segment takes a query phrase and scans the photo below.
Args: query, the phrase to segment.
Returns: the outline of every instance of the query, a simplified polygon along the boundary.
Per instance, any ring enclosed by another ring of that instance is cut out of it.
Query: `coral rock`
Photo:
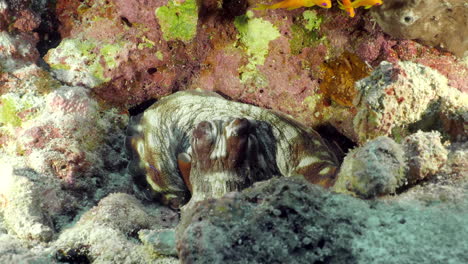
[[[448,153],[447,149],[442,145],[441,141],[440,134],[436,132],[426,132],[418,131],[418,132],[407,137],[403,140],[402,144],[409,168],[408,181],[411,184],[423,179],[433,176],[437,173],[446,162]]]
[[[8,230],[17,237],[23,240],[30,240],[47,242],[51,240],[54,234],[54,228],[49,215],[43,208],[43,195],[48,192],[47,187],[42,184],[34,184],[40,176],[30,169],[14,167],[2,160],[1,164],[0,178],[2,182],[0,189],[0,195],[4,200],[0,209],[3,213],[7,230]],[[54,189],[50,186],[51,190]]]
[[[440,201],[431,207],[413,205],[414,200],[404,203],[387,203],[376,201],[363,201],[349,196],[333,194],[299,179],[287,178],[278,178],[259,183],[241,193],[232,193],[218,199],[209,199],[198,203],[192,214],[186,215],[182,222],[187,224],[178,226],[177,239],[180,262],[185,263],[314,263],[320,262],[335,263],[424,263],[439,260],[448,260],[458,263],[465,263],[468,259],[466,253],[468,230],[468,203],[462,199],[457,207]]]
[[[446,96],[450,89],[447,84],[447,79],[434,70],[424,66],[410,62],[401,62],[396,65],[393,65],[387,62],[382,62],[380,66],[374,70],[370,76],[361,80],[356,83],[358,94],[354,99],[354,103],[358,111],[353,121],[354,129],[359,142],[363,143],[370,139],[380,136],[389,135],[399,141],[405,136],[418,129],[431,129],[436,126],[437,116],[440,111],[439,104],[442,97]]]
[[[394,142],[391,138],[385,137],[380,137],[368,142],[363,146],[353,150],[347,154],[341,166],[336,183],[332,189],[338,192],[349,193],[366,198],[370,198],[391,193],[395,193],[398,188],[406,184],[406,180],[407,166],[403,150],[400,145]]]
[[[163,229],[161,230],[142,230],[138,232],[138,235],[143,244],[148,248],[152,254],[164,255],[169,256],[177,256],[175,237],[175,229]]]
[[[130,195],[121,193],[114,193],[101,200],[98,205],[94,207],[83,215],[74,226],[63,231],[54,243],[53,249],[56,253],[58,259],[63,261],[70,262],[76,261],[78,257],[94,263],[148,263],[152,261],[157,262],[145,249],[141,243],[137,243],[128,237],[135,236],[139,230],[143,229],[173,227],[176,222],[175,213],[166,208],[161,208],[152,206],[144,207],[137,199]],[[168,260],[172,262],[173,258]]]

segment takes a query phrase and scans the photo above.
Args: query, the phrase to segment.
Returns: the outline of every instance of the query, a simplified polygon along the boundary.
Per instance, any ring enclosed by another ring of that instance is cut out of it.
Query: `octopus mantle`
[[[168,96],[155,103],[142,114],[131,119],[127,132],[126,145],[130,158],[128,171],[141,191],[150,199],[157,199],[174,207],[178,207],[186,203],[191,196],[191,202],[211,197],[219,197],[230,191],[240,191],[256,182],[278,176],[296,176],[305,177],[309,182],[326,187],[333,185],[337,171],[338,161],[318,133],[311,129],[305,127],[286,116],[254,106],[226,100],[216,93],[196,91],[183,91]]]

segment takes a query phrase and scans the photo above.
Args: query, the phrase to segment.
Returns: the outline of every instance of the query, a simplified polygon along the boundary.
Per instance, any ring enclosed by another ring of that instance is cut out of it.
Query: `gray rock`
[[[177,231],[179,257],[182,263],[313,263],[323,261],[329,263],[356,263],[355,257],[352,253],[352,241],[353,237],[363,232],[360,222],[364,220],[358,212],[366,208],[365,203],[355,200],[350,200],[340,196],[333,196],[321,188],[296,178],[287,179],[280,178],[259,183],[241,193],[231,194],[217,200],[211,199],[199,202],[190,214],[185,213]]]
[[[407,166],[403,149],[391,138],[382,136],[370,141],[363,146],[355,149],[348,153],[344,160],[336,182],[333,188],[337,192],[350,194],[365,198],[370,198],[391,193],[395,193],[395,191],[406,183]]]
[[[414,205],[410,202],[390,202],[362,201],[349,196],[332,194],[319,187],[307,183],[303,180],[291,178],[281,178],[259,183],[241,193],[230,194],[219,199],[212,199],[199,202],[191,214],[186,214],[177,232],[177,239],[180,261],[184,263],[350,263],[468,263],[466,251],[468,244],[468,203],[466,199],[456,206],[445,204],[441,206],[426,206]]]
[[[436,174],[446,162],[448,153],[447,149],[442,145],[441,140],[440,133],[436,132],[426,132],[418,131],[418,132],[405,138],[402,144],[409,167],[408,182],[413,183],[427,178]]]
[[[148,249],[154,254],[172,256],[177,256],[176,246],[175,239],[175,229],[162,229],[160,230],[142,230],[138,232],[139,238]]]

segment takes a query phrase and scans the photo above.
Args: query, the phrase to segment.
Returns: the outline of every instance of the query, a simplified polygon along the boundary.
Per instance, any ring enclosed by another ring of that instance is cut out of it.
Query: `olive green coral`
[[[155,10],[155,14],[161,27],[162,33],[163,31],[163,36],[166,41],[173,40],[180,40],[185,42],[189,42],[196,34],[197,23],[198,17],[198,8],[195,0],[187,0],[182,3],[178,2],[180,1],[170,0],[168,4],[160,7]]]
[[[241,83],[255,81],[258,87],[266,86],[266,78],[260,74],[257,69],[257,65],[263,65],[265,61],[265,58],[269,51],[269,43],[280,36],[278,29],[271,23],[260,18],[253,18],[253,13],[247,11],[246,15],[236,17],[234,24],[240,34],[238,36],[241,46],[242,44],[248,57],[248,63],[240,68],[241,76]]]

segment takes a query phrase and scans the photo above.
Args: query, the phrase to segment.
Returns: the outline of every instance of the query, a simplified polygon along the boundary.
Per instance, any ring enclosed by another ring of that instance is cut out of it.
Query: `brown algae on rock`
[[[330,61],[326,62],[320,66],[321,79],[320,90],[328,97],[340,105],[345,106],[353,106],[353,100],[357,93],[358,92],[355,87],[355,82],[368,76],[371,70],[369,68],[359,57],[349,52],[345,51],[342,55]]]

